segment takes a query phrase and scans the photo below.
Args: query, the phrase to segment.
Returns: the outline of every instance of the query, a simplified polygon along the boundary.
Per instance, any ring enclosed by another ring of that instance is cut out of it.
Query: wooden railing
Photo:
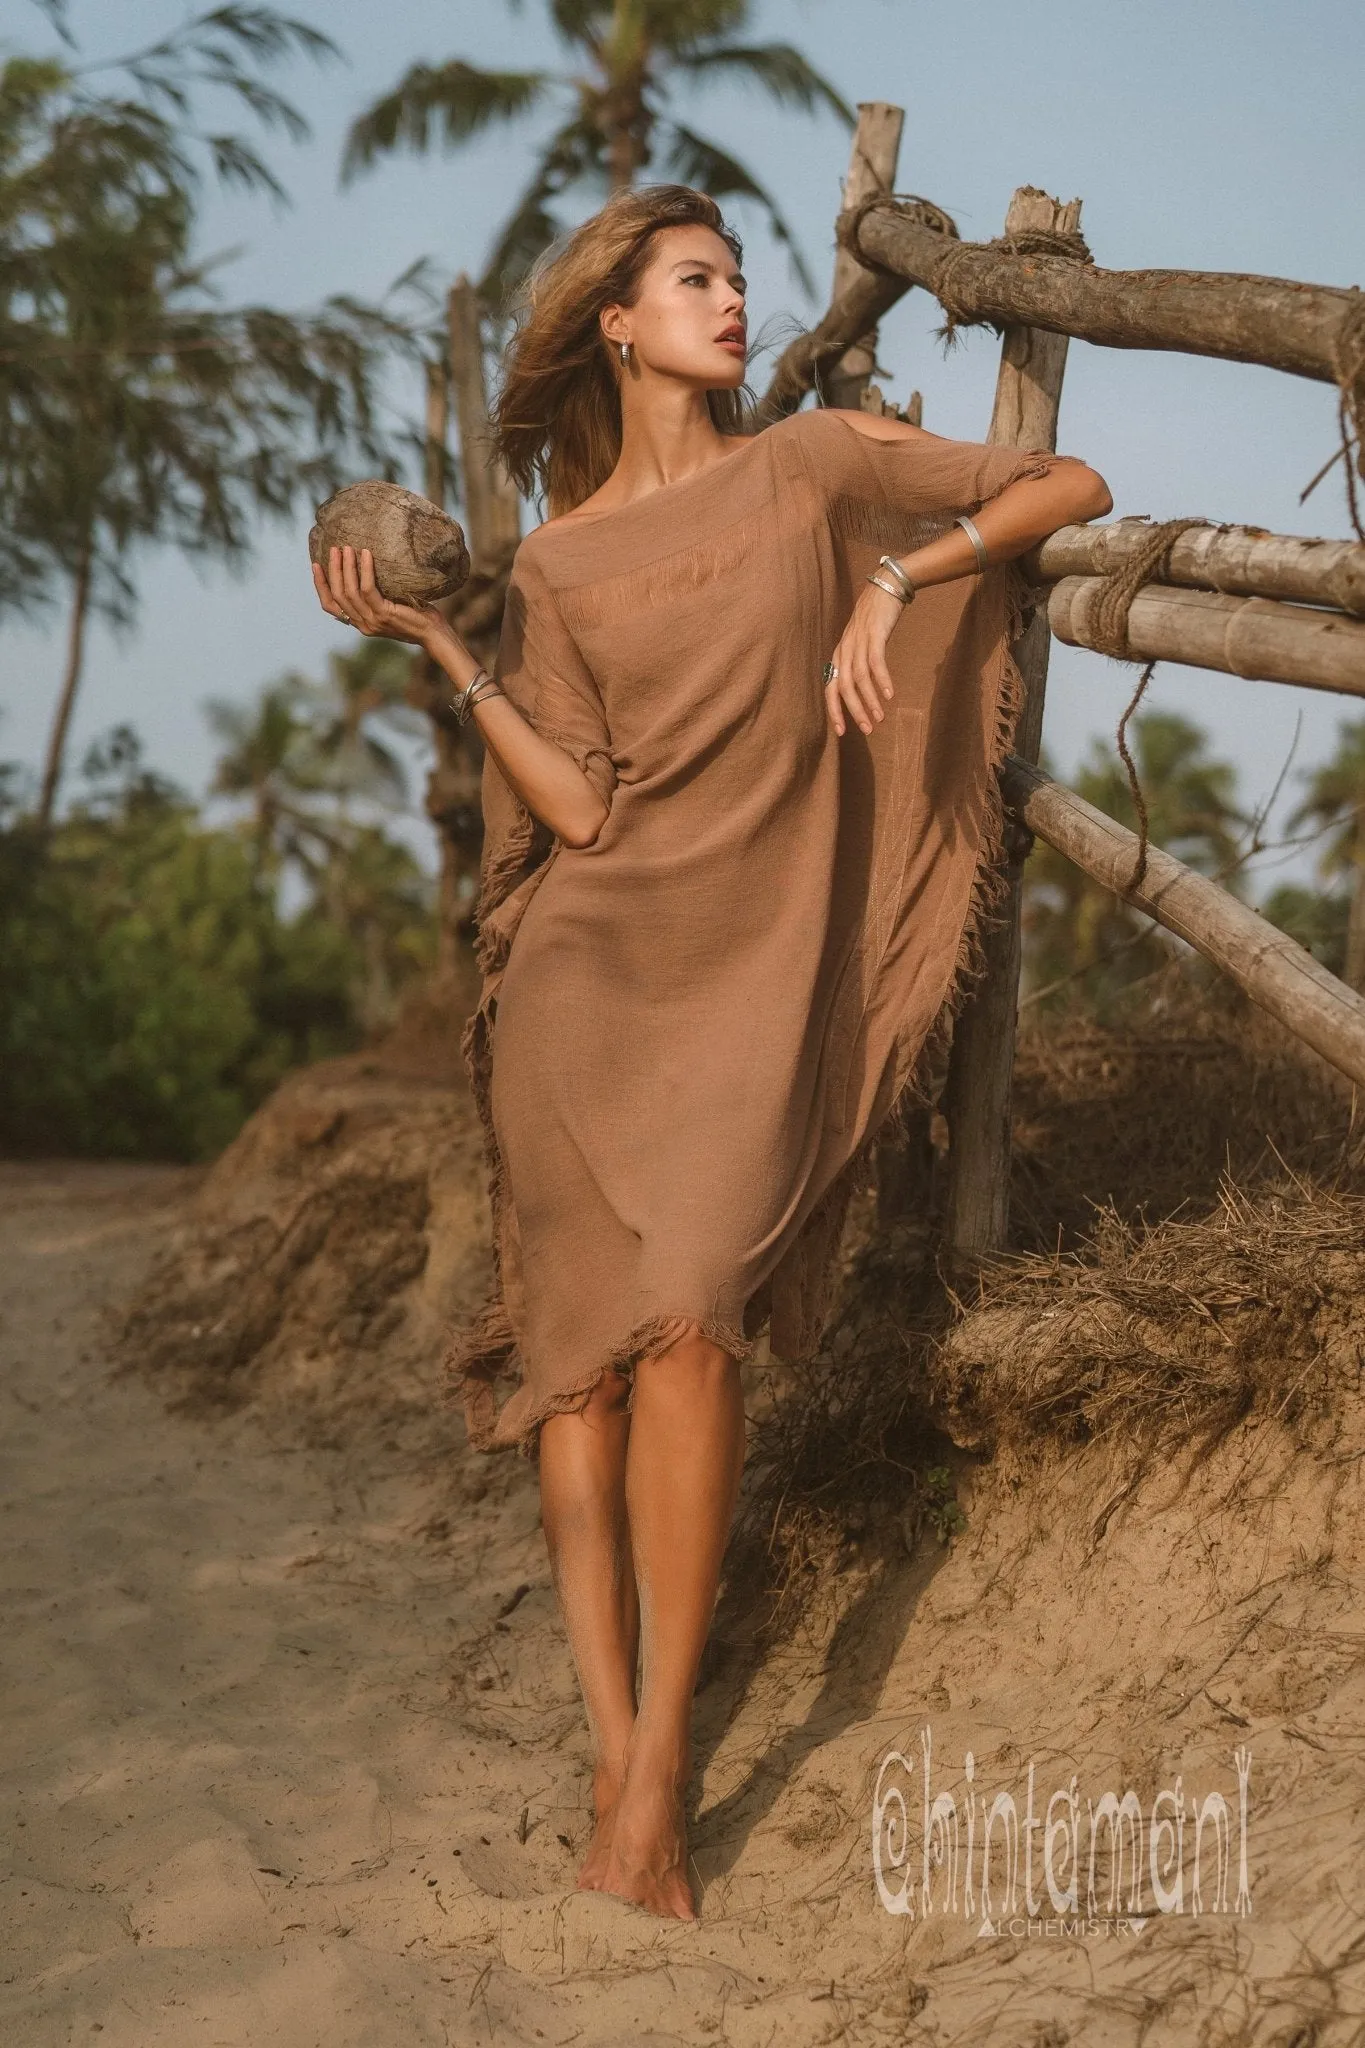
[[[883,103],[863,103],[836,237],[840,248],[829,311],[780,358],[761,409],[769,421],[795,409],[816,385],[827,402],[892,411],[869,386],[878,319],[912,286],[930,291],[954,324],[989,322],[1004,331],[989,441],[1004,445],[1053,450],[1069,339],[1118,348],[1174,350],[1275,368],[1337,385],[1350,500],[1359,531],[1357,471],[1365,475],[1365,292],[1229,273],[1100,270],[1080,242],[1080,201],[1061,204],[1031,186],[1016,191],[998,243],[963,244],[949,218],[928,200],[892,198],[902,110]],[[1246,904],[1160,849],[1148,848],[1139,884],[1136,836],[1037,769],[1051,638],[1116,653],[1101,597],[1152,535],[1145,521],[1121,518],[1110,525],[1063,528],[1022,564],[1044,595],[1014,650],[1025,682],[1024,705],[1003,782],[1006,803],[1027,830],[1200,952],[1301,1039],[1357,1083],[1365,1083],[1365,1000]],[[1123,657],[1167,660],[1255,679],[1365,696],[1365,547],[1211,524],[1194,526],[1172,542],[1156,574],[1124,602]],[[957,1021],[945,1101],[951,1139],[945,1250],[949,1263],[966,1267],[1006,1244],[1010,1155],[1010,1093],[1018,1003],[1022,860],[1012,859],[1004,909],[987,938],[985,972]]]

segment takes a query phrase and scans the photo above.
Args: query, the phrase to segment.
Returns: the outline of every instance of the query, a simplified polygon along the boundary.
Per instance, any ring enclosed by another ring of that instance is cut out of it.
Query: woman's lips
[[[739,355],[747,354],[747,343],[743,338],[732,336],[722,336],[718,341],[717,345]]]

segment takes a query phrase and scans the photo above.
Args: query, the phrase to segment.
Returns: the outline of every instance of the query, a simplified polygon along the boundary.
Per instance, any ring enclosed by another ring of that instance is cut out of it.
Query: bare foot
[[[595,1771],[593,1784],[594,1832],[576,1881],[578,1889],[599,1889],[606,1862],[614,1813],[621,1792],[623,1771],[599,1764]]]
[[[696,1920],[697,1912],[686,1873],[687,1849],[681,1786],[672,1772],[650,1771],[642,1764],[629,1769],[622,1790],[605,1826],[600,1826],[592,1848],[602,1847],[593,1887],[621,1897],[663,1917]]]

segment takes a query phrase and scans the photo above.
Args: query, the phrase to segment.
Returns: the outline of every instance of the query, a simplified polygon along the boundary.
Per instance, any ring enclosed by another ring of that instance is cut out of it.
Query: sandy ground
[[[100,1310],[132,1288],[197,1181],[171,1169],[33,1166],[0,1168],[0,1397],[3,1401],[3,1948],[0,2039],[33,2048],[100,2041],[101,2048],[421,2048],[428,2043],[722,2043],[741,2048],[850,2042],[1316,2048],[1365,2041],[1365,1641],[1362,1417],[1338,1418],[1313,1449],[1243,1431],[1193,1478],[1165,1468],[1129,1494],[1096,1452],[1039,1474],[998,1464],[964,1476],[967,1529],[947,1549],[932,1542],[831,1609],[824,1623],[729,1692],[719,1681],[700,1692],[695,1861],[704,1918],[687,1928],[571,1887],[586,1832],[587,1751],[573,1674],[553,1611],[530,1471],[518,1461],[302,1447],[252,1418],[177,1415],[138,1380],[110,1380]],[[926,1735],[931,1792],[952,1790],[966,1815],[965,1752],[973,1751],[977,1858],[987,1798],[1009,1787],[1022,1815],[1031,1762],[1037,1814],[1076,1773],[1081,1813],[1107,1790],[1226,1795],[1232,1850],[1223,1900],[1204,1860],[1202,1912],[1191,1910],[1192,1824],[1183,1830],[1184,1910],[1155,1913],[1149,1899],[1082,1929],[1042,1896],[1040,1836],[1029,1853],[1039,1915],[966,1896],[918,1847]],[[912,1891],[896,1862],[895,1791],[911,1815]],[[881,1772],[884,1875],[888,1911],[874,1882],[871,1820]],[[1245,1867],[1239,1867],[1237,1752],[1249,1772]]]

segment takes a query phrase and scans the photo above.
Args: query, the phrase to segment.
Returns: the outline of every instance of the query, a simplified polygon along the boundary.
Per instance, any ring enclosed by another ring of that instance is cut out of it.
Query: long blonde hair
[[[721,235],[739,264],[743,248],[712,197],[687,185],[662,183],[616,192],[595,215],[545,250],[531,270],[514,306],[516,325],[490,416],[493,443],[511,479],[525,497],[543,489],[550,518],[575,508],[601,486],[617,464],[623,439],[618,363],[599,326],[599,313],[609,304],[633,305],[661,228],[701,224]],[[717,430],[730,434],[756,431],[755,400],[747,387],[711,389],[705,397]]]

